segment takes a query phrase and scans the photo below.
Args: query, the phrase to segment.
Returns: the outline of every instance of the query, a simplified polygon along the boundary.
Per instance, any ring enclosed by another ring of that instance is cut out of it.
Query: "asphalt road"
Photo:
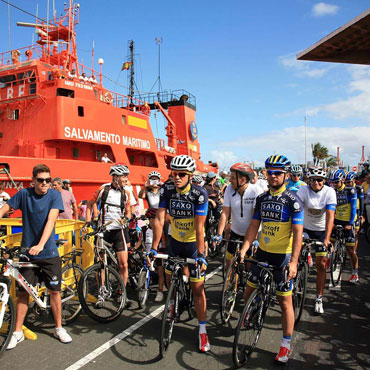
[[[26,325],[38,335],[37,341],[25,340],[14,349],[3,354],[0,360],[0,369],[54,369],[115,369],[119,368],[130,369],[144,368],[149,369],[233,369],[232,354],[232,345],[237,314],[226,327],[222,325],[219,312],[219,303],[222,284],[221,272],[216,268],[221,264],[217,259],[210,263],[209,279],[206,284],[206,289],[208,308],[208,332],[211,344],[211,351],[206,354],[198,353],[197,324],[196,319],[181,322],[175,326],[172,342],[165,359],[158,359],[159,348],[160,318],[163,305],[154,304],[155,290],[151,293],[146,311],[139,310],[135,301],[130,309],[126,309],[118,320],[107,325],[95,322],[82,313],[78,321],[67,328],[73,339],[72,344],[62,344],[53,337],[53,323],[51,318],[45,318]],[[285,368],[294,369],[328,368],[343,369],[370,369],[370,245],[361,237],[359,250],[360,264],[360,284],[352,286],[347,281],[351,273],[347,265],[340,288],[326,290],[324,300],[325,313],[321,316],[313,315],[315,272],[310,273],[308,295],[301,321],[295,331],[292,343],[292,356]],[[260,369],[270,369],[275,367],[273,360],[281,342],[280,309],[276,305],[270,309],[256,350],[249,362],[247,368]],[[241,311],[241,306],[237,306],[237,311]],[[29,320],[34,317],[30,313]]]

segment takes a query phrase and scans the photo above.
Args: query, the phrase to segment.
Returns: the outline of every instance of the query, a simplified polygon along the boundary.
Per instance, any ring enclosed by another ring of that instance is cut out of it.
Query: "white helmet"
[[[151,171],[148,176],[149,179],[153,177],[158,177],[159,179],[161,178],[161,174],[159,172],[155,171]]]
[[[111,176],[115,175],[120,176],[129,175],[130,172],[127,166],[121,164],[117,164],[113,166],[110,169],[109,175]]]
[[[196,168],[196,164],[194,159],[191,157],[187,155],[178,155],[172,159],[170,166],[172,170],[179,171],[181,171],[194,172]]]
[[[202,176],[198,175],[194,175],[192,179],[192,182],[197,184],[201,184],[203,181],[203,180]]]
[[[326,178],[327,175],[325,170],[321,167],[310,167],[308,170],[307,176],[308,178],[317,177]]]
[[[292,165],[290,169],[290,172],[293,174],[302,174],[302,167],[299,165]]]

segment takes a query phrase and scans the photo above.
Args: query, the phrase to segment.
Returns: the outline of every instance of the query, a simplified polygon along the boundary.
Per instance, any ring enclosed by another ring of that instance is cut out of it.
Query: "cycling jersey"
[[[357,216],[359,217],[363,215],[364,207],[364,189],[361,185],[357,184],[356,183],[355,187],[357,195]]]
[[[357,217],[356,213],[357,207],[357,194],[355,188],[346,188],[344,183],[341,188],[336,190],[337,202],[337,206],[336,210],[335,219],[341,221],[345,221],[352,226]]]
[[[172,229],[172,238],[181,242],[196,242],[195,215],[205,216],[207,215],[208,207],[208,196],[207,191],[203,188],[193,184],[189,184],[185,189],[180,192],[178,192],[173,182],[165,182],[160,190],[160,197],[159,208],[166,208],[169,212]]]
[[[286,189],[292,192],[296,192],[301,188],[308,185],[306,183],[300,180],[299,180],[296,182],[294,182],[291,178],[290,180],[286,182]]]
[[[256,203],[253,219],[262,222],[262,226],[261,235],[259,243],[260,248],[266,252],[283,254],[292,253],[292,247],[293,237],[292,228],[292,224],[296,224],[303,225],[304,215],[302,202],[297,196],[286,190],[285,185],[276,192],[269,191],[258,196]]]
[[[227,186],[225,193],[224,200],[224,206],[230,208],[231,212],[232,219],[232,223],[231,230],[235,233],[241,236],[244,236],[252,218],[252,212],[255,207],[256,201],[257,196],[263,193],[263,190],[258,186],[254,184],[249,184],[241,196],[239,192],[234,190],[231,185]]]
[[[326,210],[331,210],[335,211],[337,202],[336,198],[336,194],[334,189],[324,185],[322,189],[317,192],[313,191],[310,186],[306,186],[302,187],[298,190],[297,195],[301,200],[304,206],[304,228],[309,230],[316,231],[324,231],[326,224]]]

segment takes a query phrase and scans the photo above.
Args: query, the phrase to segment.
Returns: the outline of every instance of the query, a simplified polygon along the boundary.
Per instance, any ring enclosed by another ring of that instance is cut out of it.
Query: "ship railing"
[[[17,65],[21,63],[28,62],[32,60],[39,59],[42,57],[42,49],[40,45],[34,44],[35,45],[28,46],[21,48],[14,49],[10,51],[0,53],[0,68],[5,67],[3,66]]]
[[[154,104],[155,100],[161,103],[167,103],[179,101],[184,100],[196,107],[196,99],[194,95],[183,89],[178,90],[168,91],[166,90],[161,92],[153,93],[149,93],[136,96],[140,99],[147,102],[149,104]]]

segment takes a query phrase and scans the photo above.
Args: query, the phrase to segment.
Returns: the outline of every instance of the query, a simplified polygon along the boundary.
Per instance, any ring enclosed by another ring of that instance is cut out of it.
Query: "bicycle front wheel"
[[[306,261],[300,264],[298,270],[297,275],[294,280],[293,285],[293,305],[295,317],[295,325],[297,325],[301,317],[306,297],[307,280],[308,274],[308,267]]]
[[[339,284],[341,277],[343,267],[344,257],[344,250],[341,245],[339,241],[336,241],[334,246],[334,250],[331,256],[330,261],[330,273],[332,285],[335,287]]]
[[[7,347],[13,333],[15,324],[16,312],[15,306],[12,298],[9,294],[8,303],[0,302],[0,312],[2,312],[3,306],[4,304],[5,306],[4,316],[2,322],[0,322],[1,327],[0,328],[0,356]],[[1,288],[0,289],[0,296],[2,295]]]
[[[159,348],[161,357],[164,357],[168,348],[172,337],[173,329],[176,318],[179,314],[176,310],[179,306],[179,294],[176,279],[172,279],[168,293],[162,318],[162,322],[161,327]]]
[[[239,276],[236,271],[237,266],[235,264],[235,258],[231,263],[227,271],[223,286],[220,305],[220,310],[222,322],[225,324],[228,322],[233,312],[235,306],[237,295],[238,284],[238,280]]]
[[[79,300],[78,291],[78,284],[84,272],[81,266],[69,264],[64,266],[62,270],[61,292],[62,308],[62,320],[65,325],[67,325],[75,321],[79,316],[81,312],[82,308]]]
[[[122,279],[118,272],[113,267],[108,265],[104,266],[99,263],[89,267],[84,273],[79,284],[79,296],[81,304],[84,310],[89,317],[99,322],[110,322],[118,318],[124,309],[126,301],[126,290]]]
[[[256,289],[252,293],[247,302],[239,319],[235,334],[233,345],[233,359],[234,365],[238,368],[244,365],[248,360],[258,342],[262,330],[264,317],[267,309],[263,309],[263,300],[262,293]]]
[[[150,272],[151,271],[142,269],[139,274],[138,281],[138,288],[137,292],[138,296],[138,304],[140,308],[144,309],[146,305],[147,299],[149,295],[150,276]]]

